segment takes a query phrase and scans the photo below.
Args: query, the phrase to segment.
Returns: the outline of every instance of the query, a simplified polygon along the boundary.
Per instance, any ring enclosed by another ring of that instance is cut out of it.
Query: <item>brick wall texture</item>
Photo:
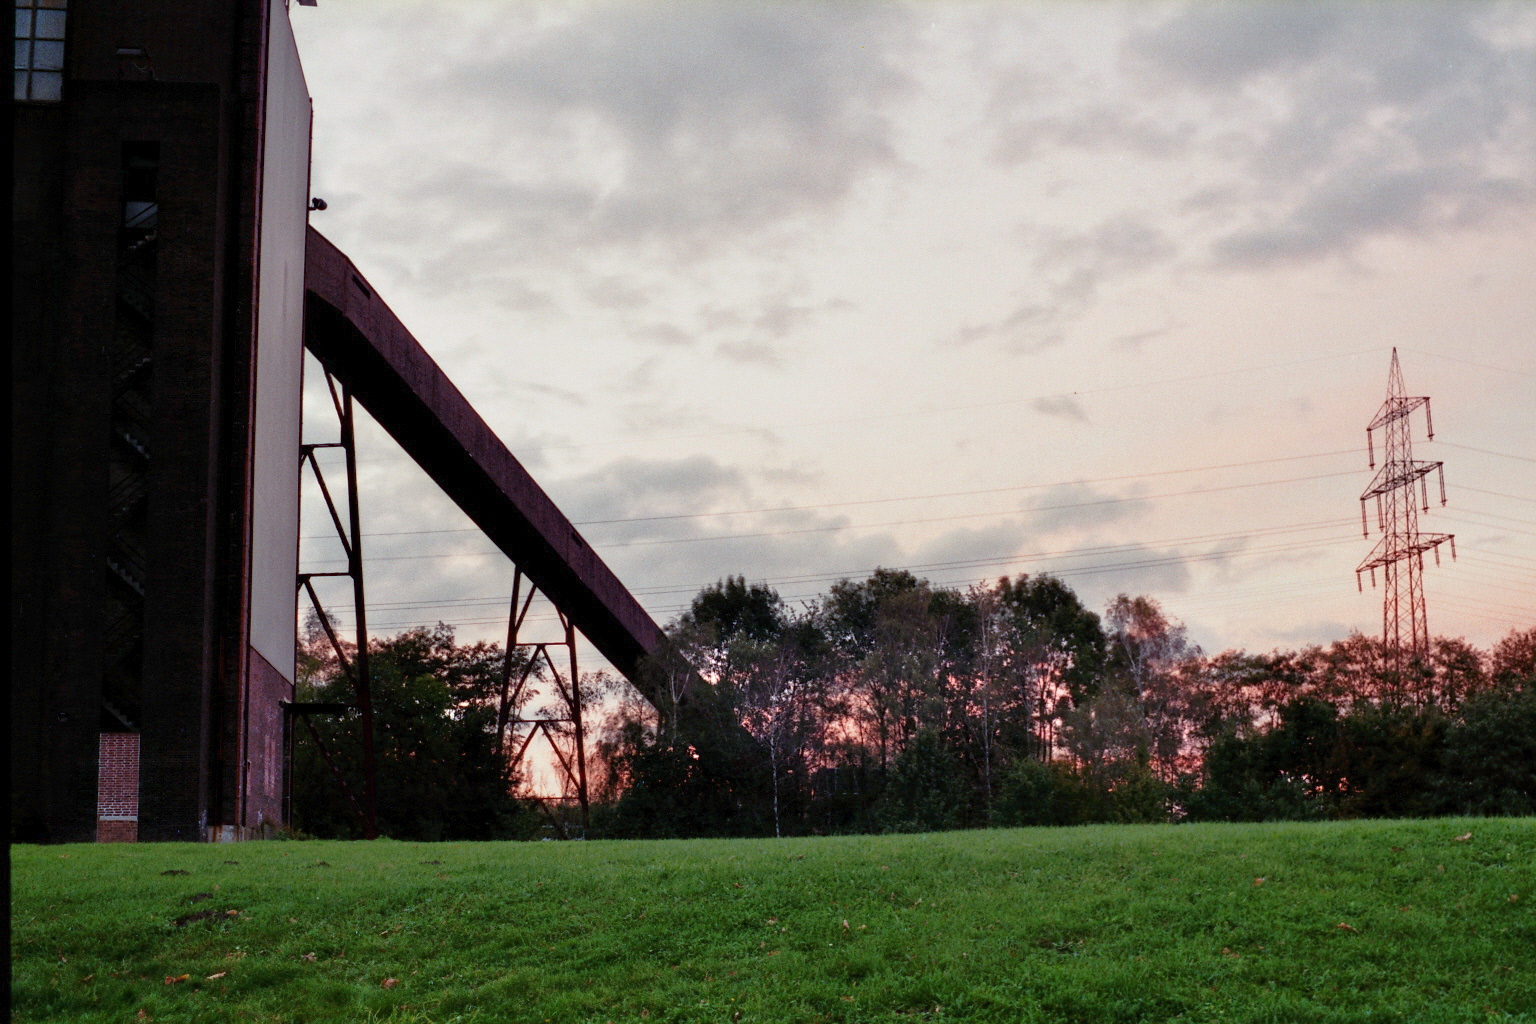
[[[97,842],[133,842],[137,840],[138,813],[139,809],[140,739],[139,733],[100,733],[99,738],[97,801]]]

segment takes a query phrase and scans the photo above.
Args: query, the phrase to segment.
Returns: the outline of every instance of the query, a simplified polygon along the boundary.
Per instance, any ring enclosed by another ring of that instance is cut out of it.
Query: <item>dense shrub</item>
[[[1081,781],[1068,765],[1062,762],[1045,762],[1029,759],[1018,759],[1004,775],[994,807],[995,818],[999,824],[1007,826],[1065,825],[1078,823],[1082,818],[1083,793]]]
[[[875,820],[885,832],[927,832],[958,828],[965,824],[969,790],[958,759],[941,742],[937,732],[926,730],[917,735],[901,754],[890,773],[875,812]]]
[[[448,839],[479,840],[519,838],[529,832],[531,815],[511,795],[517,778],[495,746],[495,709],[485,700],[499,676],[501,652],[487,645],[456,645],[447,626],[432,630],[414,630],[370,644],[379,833],[393,838],[430,841]],[[356,810],[366,800],[360,718],[350,677],[334,662],[326,664],[312,658],[302,697],[309,701],[348,705],[344,714],[316,716],[310,721],[346,784],[337,780],[306,726],[299,726],[294,761],[293,802],[294,824],[308,833],[327,838],[359,838],[363,832]]]
[[[1325,807],[1311,781],[1284,770],[1276,762],[1270,737],[1262,734],[1243,737],[1230,730],[1211,745],[1206,754],[1203,780],[1197,777],[1185,779],[1178,800],[1186,817],[1195,821],[1256,821],[1303,820],[1324,816]]]
[[[1444,767],[1438,788],[1442,811],[1449,813],[1493,815],[1536,815],[1536,689],[1505,689],[1478,695],[1466,701],[1445,736]]]
[[[1022,759],[1009,766],[993,808],[997,823],[1010,826],[1063,825],[1098,823],[1148,823],[1168,820],[1174,788],[1156,777],[1144,762],[1130,761],[1116,762],[1090,769],[1078,769],[1063,761],[1042,762]]]

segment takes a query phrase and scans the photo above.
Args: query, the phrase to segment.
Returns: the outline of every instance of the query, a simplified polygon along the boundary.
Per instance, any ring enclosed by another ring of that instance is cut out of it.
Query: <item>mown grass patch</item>
[[[1045,1022],[1238,1021],[1247,1022],[1536,1021],[1536,819],[1250,825],[1109,826],[812,839],[524,843],[277,842],[224,845],[12,847],[13,1021],[524,1022],[848,1022],[934,1020]]]

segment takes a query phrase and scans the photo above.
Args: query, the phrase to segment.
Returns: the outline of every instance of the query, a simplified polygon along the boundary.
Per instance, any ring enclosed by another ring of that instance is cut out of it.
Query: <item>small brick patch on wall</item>
[[[97,842],[136,842],[138,827],[140,734],[125,733],[100,733],[99,738],[97,817]]]

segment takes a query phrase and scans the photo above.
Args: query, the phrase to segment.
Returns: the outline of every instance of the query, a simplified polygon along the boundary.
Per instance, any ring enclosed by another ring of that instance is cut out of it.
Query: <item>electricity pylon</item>
[[[1400,673],[1416,660],[1425,660],[1430,650],[1423,585],[1424,553],[1432,550],[1439,565],[1439,545],[1448,542],[1455,559],[1454,535],[1419,532],[1418,512],[1429,511],[1427,476],[1433,471],[1439,475],[1441,505],[1447,504],[1442,462],[1414,461],[1412,453],[1410,415],[1423,406],[1430,441],[1434,436],[1428,396],[1407,397],[1397,354],[1394,347],[1390,366],[1387,398],[1366,429],[1371,468],[1375,468],[1373,431],[1386,430],[1386,454],[1384,464],[1360,499],[1364,536],[1370,537],[1366,502],[1375,497],[1379,531],[1384,535],[1369,556],[1357,568],[1357,586],[1364,592],[1360,574],[1369,572],[1375,587],[1377,567],[1384,570],[1383,640],[1390,668]]]

